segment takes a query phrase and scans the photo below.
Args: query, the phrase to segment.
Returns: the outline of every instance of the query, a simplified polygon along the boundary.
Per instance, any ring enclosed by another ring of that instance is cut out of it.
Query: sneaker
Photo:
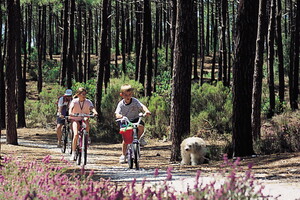
[[[122,164],[126,163],[126,157],[123,155],[121,155],[119,159],[119,163]]]
[[[75,153],[72,153],[70,159],[70,161],[75,161]]]
[[[140,141],[140,146],[144,146],[148,144],[147,143],[144,138],[141,138]]]

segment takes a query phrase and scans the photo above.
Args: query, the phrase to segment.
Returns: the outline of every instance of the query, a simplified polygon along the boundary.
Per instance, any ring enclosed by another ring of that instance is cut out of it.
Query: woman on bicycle
[[[86,98],[86,93],[87,95],[86,89],[82,87],[80,87],[76,92],[73,99],[70,104],[69,109],[70,118],[72,122],[72,129],[74,133],[73,141],[72,146],[72,154],[70,160],[74,160],[75,158],[75,152],[77,144],[78,138],[78,130],[80,127],[80,122],[82,119],[82,117],[74,116],[74,114],[90,114],[92,111],[94,115],[98,115],[98,114],[92,103],[89,99]],[[89,131],[89,124],[88,119],[84,119],[86,120],[86,129],[88,133]]]
[[[121,95],[123,99],[118,103],[115,113],[116,118],[119,119],[125,116],[133,123],[138,122],[139,116],[140,111],[143,110],[147,116],[152,114],[144,104],[143,104],[137,99],[133,97],[132,98],[133,93],[133,89],[131,85],[125,84],[121,86],[121,91],[120,95]],[[125,157],[126,153],[126,149],[127,145],[123,140],[122,145],[122,154],[119,161],[121,163],[125,163],[126,161]],[[138,127],[138,133],[139,137],[141,136],[144,131],[144,123],[142,120],[140,124]],[[142,141],[140,145],[143,145]]]
[[[57,147],[60,148],[61,146],[62,130],[63,126],[65,123],[65,116],[69,115],[68,114],[69,105],[72,99],[72,91],[71,89],[67,89],[65,92],[65,94],[63,96],[59,97],[57,104],[57,127],[56,129],[58,142],[57,143]]]

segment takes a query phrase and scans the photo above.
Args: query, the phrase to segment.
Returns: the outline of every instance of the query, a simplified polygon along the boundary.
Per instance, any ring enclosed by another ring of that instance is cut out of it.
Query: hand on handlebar
[[[144,116],[148,116],[152,114],[151,113],[150,111],[146,111],[144,114]]]

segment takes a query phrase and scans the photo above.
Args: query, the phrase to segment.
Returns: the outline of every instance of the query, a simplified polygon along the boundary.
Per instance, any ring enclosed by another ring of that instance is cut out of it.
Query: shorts
[[[63,118],[57,117],[57,124],[60,124],[64,125],[65,123],[65,119]]]

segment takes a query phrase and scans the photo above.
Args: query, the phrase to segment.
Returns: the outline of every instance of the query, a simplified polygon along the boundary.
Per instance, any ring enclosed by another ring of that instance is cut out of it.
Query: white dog
[[[206,151],[206,145],[204,140],[198,137],[189,137],[182,141],[181,146],[181,156],[182,158],[181,165],[198,165],[203,163],[205,159]]]

